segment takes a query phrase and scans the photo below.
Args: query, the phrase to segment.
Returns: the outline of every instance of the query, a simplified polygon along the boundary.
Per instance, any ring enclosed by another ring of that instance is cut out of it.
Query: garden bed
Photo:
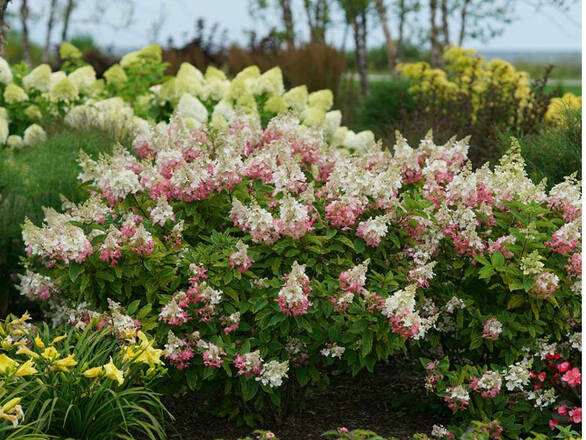
[[[326,431],[344,426],[350,429],[358,428],[372,430],[385,437],[396,437],[400,439],[410,439],[414,433],[423,432],[430,433],[434,424],[447,424],[449,416],[441,402],[435,396],[427,394],[422,385],[425,381],[420,374],[412,374],[417,366],[407,360],[399,360],[389,365],[378,365],[372,374],[364,370],[355,377],[348,375],[332,376],[331,384],[329,388],[321,392],[317,391],[307,398],[306,405],[281,423],[267,421],[256,427],[272,431],[282,440],[299,440],[319,438]],[[205,413],[206,402],[201,400],[197,393],[186,393],[165,399],[165,405],[175,418],[168,433],[170,439],[195,440],[213,440],[218,439],[233,440],[250,435],[255,430]]]

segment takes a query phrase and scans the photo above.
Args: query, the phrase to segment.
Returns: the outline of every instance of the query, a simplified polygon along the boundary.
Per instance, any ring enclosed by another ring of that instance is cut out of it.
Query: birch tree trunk
[[[430,0],[430,25],[431,59],[431,63],[433,67],[438,67],[440,64],[441,50],[440,43],[438,37],[438,30],[436,22],[437,9],[438,5],[437,0]]]
[[[71,14],[75,6],[74,1],[75,0],[68,0],[67,3],[64,13],[64,17],[62,35],[61,41],[64,42],[66,41],[69,28]]]
[[[42,55],[42,63],[49,63],[49,58],[51,47],[51,39],[54,22],[55,17],[55,13],[57,2],[57,0],[51,0],[48,19],[47,24],[47,28],[46,33],[45,42]]]
[[[30,65],[32,62],[30,50],[29,36],[28,29],[28,19],[29,13],[28,4],[27,0],[22,0],[20,11],[21,29],[22,33],[21,38],[21,48],[23,60]]]
[[[468,7],[471,0],[464,0],[463,7],[462,5],[461,12],[461,22],[458,43],[459,46],[462,46],[465,38],[466,32],[466,23],[468,11]]]
[[[399,31],[397,44],[396,55],[396,59],[399,63],[401,61],[403,53],[404,33],[405,20],[407,13],[407,9],[405,4],[405,0],[399,0]]]
[[[391,71],[394,69],[396,62],[396,48],[393,42],[388,24],[388,18],[386,6],[383,0],[376,0],[376,4],[377,10],[382,27],[383,32],[385,39],[385,47],[387,55],[388,61],[388,66]]]
[[[285,40],[288,50],[293,49],[295,44],[294,41],[295,36],[294,33],[294,26],[293,17],[290,0],[279,0],[281,8],[282,14],[282,19],[285,29]]]
[[[328,23],[329,17],[328,0],[304,0],[304,7],[306,12],[308,25],[310,32],[310,41],[313,43],[324,43],[325,41],[326,28]]]
[[[366,39],[366,29],[367,21],[365,12],[352,16],[352,24],[354,32],[355,47],[356,53],[356,64],[359,75],[361,92],[363,96],[367,96],[369,92],[368,71],[367,62]]]
[[[0,0],[0,56],[4,56],[5,52],[6,41],[5,37],[5,33],[4,31],[7,26],[5,22],[5,15],[8,4],[11,0]]]
[[[443,42],[443,46],[449,46],[450,44],[449,24],[448,21],[449,15],[448,0],[441,0],[442,25],[442,31],[444,39]]]

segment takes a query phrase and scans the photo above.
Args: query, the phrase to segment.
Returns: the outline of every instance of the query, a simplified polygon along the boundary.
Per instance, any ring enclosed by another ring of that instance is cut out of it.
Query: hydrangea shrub
[[[53,72],[49,65],[44,64],[31,69],[25,64],[11,66],[0,58],[0,143],[15,148],[41,143],[46,138],[45,127],[57,122],[74,128],[95,127],[109,132],[117,138],[132,138],[151,123],[167,122],[172,114],[180,115],[186,124],[193,129],[207,122],[218,128],[227,128],[240,113],[259,116],[264,127],[273,116],[289,111],[297,115],[306,126],[324,130],[331,143],[353,147],[364,145],[375,139],[371,131],[356,133],[341,125],[341,112],[331,110],[334,96],[330,90],[308,91],[304,85],[285,90],[280,67],[275,67],[262,73],[256,65],[247,67],[230,80],[222,70],[211,66],[203,73],[187,62],[183,63],[175,76],[164,75],[168,64],[163,62],[161,46],[153,44],[126,55],[103,74],[103,78],[97,78],[95,70],[81,59],[79,50],[67,42],[60,52],[63,63],[60,70]]]
[[[322,129],[306,127],[291,113],[273,118],[264,129],[259,117],[241,114],[225,127],[205,123],[196,128],[180,117],[143,131],[134,142],[135,155],[122,148],[96,161],[82,156],[80,177],[92,195],[82,205],[64,201],[64,213],[47,210],[44,225],[24,224],[23,237],[27,247],[27,273],[21,277],[21,293],[44,302],[55,316],[79,322],[112,306],[112,299],[127,307],[128,319],[119,319],[120,328],[154,330],[173,369],[171,376],[195,389],[222,386],[227,395],[240,397],[217,409],[220,414],[235,416],[253,408],[260,412],[269,401],[281,408],[296,400],[301,386],[325,381],[331,367],[356,372],[400,352],[435,349],[438,359],[425,361],[428,389],[442,397],[454,412],[467,414],[463,421],[481,418],[512,435],[546,427],[551,414],[563,405],[574,414],[559,420],[559,424],[576,424],[579,399],[566,402],[567,395],[577,391],[580,364],[568,352],[579,338],[581,259],[581,188],[572,177],[547,192],[527,178],[517,144],[492,170],[487,165],[473,172],[467,162],[467,139],[437,146],[429,136],[415,149],[400,138],[392,153],[373,143],[353,152],[332,145]],[[553,347],[550,354],[570,363],[573,378],[539,391],[531,377],[560,367],[540,354],[544,344]],[[509,390],[509,377],[517,364],[526,370],[529,378]],[[525,396],[524,405],[515,406],[519,396]]]

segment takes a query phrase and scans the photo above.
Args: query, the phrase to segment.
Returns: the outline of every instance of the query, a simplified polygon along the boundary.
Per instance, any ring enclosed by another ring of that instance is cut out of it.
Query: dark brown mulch
[[[423,432],[430,433],[433,424],[448,422],[444,405],[431,395],[427,395],[422,385],[423,379],[412,362],[402,361],[390,366],[378,365],[374,373],[362,372],[355,377],[344,375],[332,377],[330,387],[324,391],[318,392],[308,399],[304,407],[280,424],[269,420],[261,424],[256,428],[273,431],[281,440],[296,440],[319,439],[323,432],[344,426],[350,429],[369,429],[383,436],[394,436],[400,439],[409,439],[414,433]],[[217,439],[234,440],[252,434],[253,429],[229,421],[204,414],[202,410],[202,402],[195,393],[166,399],[165,403],[175,418],[173,426],[169,431],[169,438],[173,440],[213,440]]]

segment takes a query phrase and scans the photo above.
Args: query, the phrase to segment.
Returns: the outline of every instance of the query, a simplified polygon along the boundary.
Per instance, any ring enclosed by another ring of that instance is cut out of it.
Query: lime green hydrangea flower
[[[176,113],[181,116],[186,117],[192,118],[198,122],[198,126],[208,121],[208,112],[205,106],[195,97],[185,92],[181,97],[176,108]]]
[[[326,127],[326,136],[333,136],[341,125],[342,119],[342,114],[340,110],[335,110],[326,113],[325,117]]]
[[[76,86],[69,77],[65,77],[59,81],[51,88],[50,93],[52,98],[58,101],[72,101],[78,98],[79,91]]]
[[[279,95],[271,95],[264,105],[264,110],[269,112],[276,113],[282,113],[287,111],[288,106],[283,97]]]
[[[91,92],[93,83],[96,81],[96,74],[94,69],[92,66],[88,65],[79,68],[69,74],[69,78],[74,85],[75,85],[79,92],[88,94],[87,93]]]
[[[78,59],[82,57],[82,53],[77,47],[72,44],[67,42],[63,42],[60,47],[59,51],[61,60],[69,60]]]
[[[6,144],[9,148],[18,149],[23,148],[24,144],[23,138],[17,135],[9,135],[7,139]]]
[[[34,120],[39,120],[42,118],[42,114],[39,108],[35,105],[30,105],[25,109],[24,113],[29,119]]]
[[[311,107],[317,107],[321,108],[324,112],[329,110],[333,105],[333,95],[332,91],[328,89],[323,89],[325,90],[320,90],[309,94],[308,99],[308,105]]]
[[[300,112],[304,110],[307,105],[308,95],[307,87],[304,85],[302,85],[291,89],[284,94],[283,97],[287,105],[295,111]]]
[[[0,144],[5,144],[9,135],[9,129],[8,122],[7,120],[2,118],[1,120],[0,118]]]
[[[216,68],[212,66],[210,66],[206,69],[205,76],[206,81],[219,80],[223,81],[227,79],[225,74],[223,71]]]
[[[115,87],[119,87],[123,84],[129,80],[123,68],[118,64],[113,64],[109,69],[105,71],[103,75],[109,85],[111,84],[115,86]]]
[[[226,130],[229,128],[229,124],[225,117],[221,114],[217,113],[214,113],[209,124],[213,127],[219,130]]]
[[[33,124],[24,131],[23,140],[24,145],[27,146],[37,145],[46,141],[47,137],[46,133],[42,127],[37,124]]]
[[[7,84],[11,83],[13,80],[13,75],[9,64],[8,63],[4,58],[0,57],[0,83]]]
[[[137,51],[132,52],[124,56],[120,61],[120,65],[125,68],[135,63],[154,62],[162,62],[162,50],[159,44],[153,43],[153,44],[146,46],[141,49]]]
[[[236,108],[245,113],[251,115],[255,114],[257,111],[257,105],[253,95],[250,93],[246,93],[239,96],[236,102]]]
[[[4,100],[9,104],[27,101],[28,97],[27,93],[20,87],[13,83],[9,83],[4,92]]]
[[[50,87],[51,70],[50,66],[46,64],[42,64],[34,69],[27,75],[23,79],[23,84],[26,90],[38,90],[42,92],[47,92]]]
[[[281,69],[277,66],[263,73],[258,79],[255,85],[255,94],[262,94],[262,93],[282,95],[284,90],[283,79]]]
[[[301,117],[303,124],[309,127],[316,127],[314,128],[320,127],[324,125],[326,119],[326,115],[324,110],[319,106],[309,106],[302,112]]]

